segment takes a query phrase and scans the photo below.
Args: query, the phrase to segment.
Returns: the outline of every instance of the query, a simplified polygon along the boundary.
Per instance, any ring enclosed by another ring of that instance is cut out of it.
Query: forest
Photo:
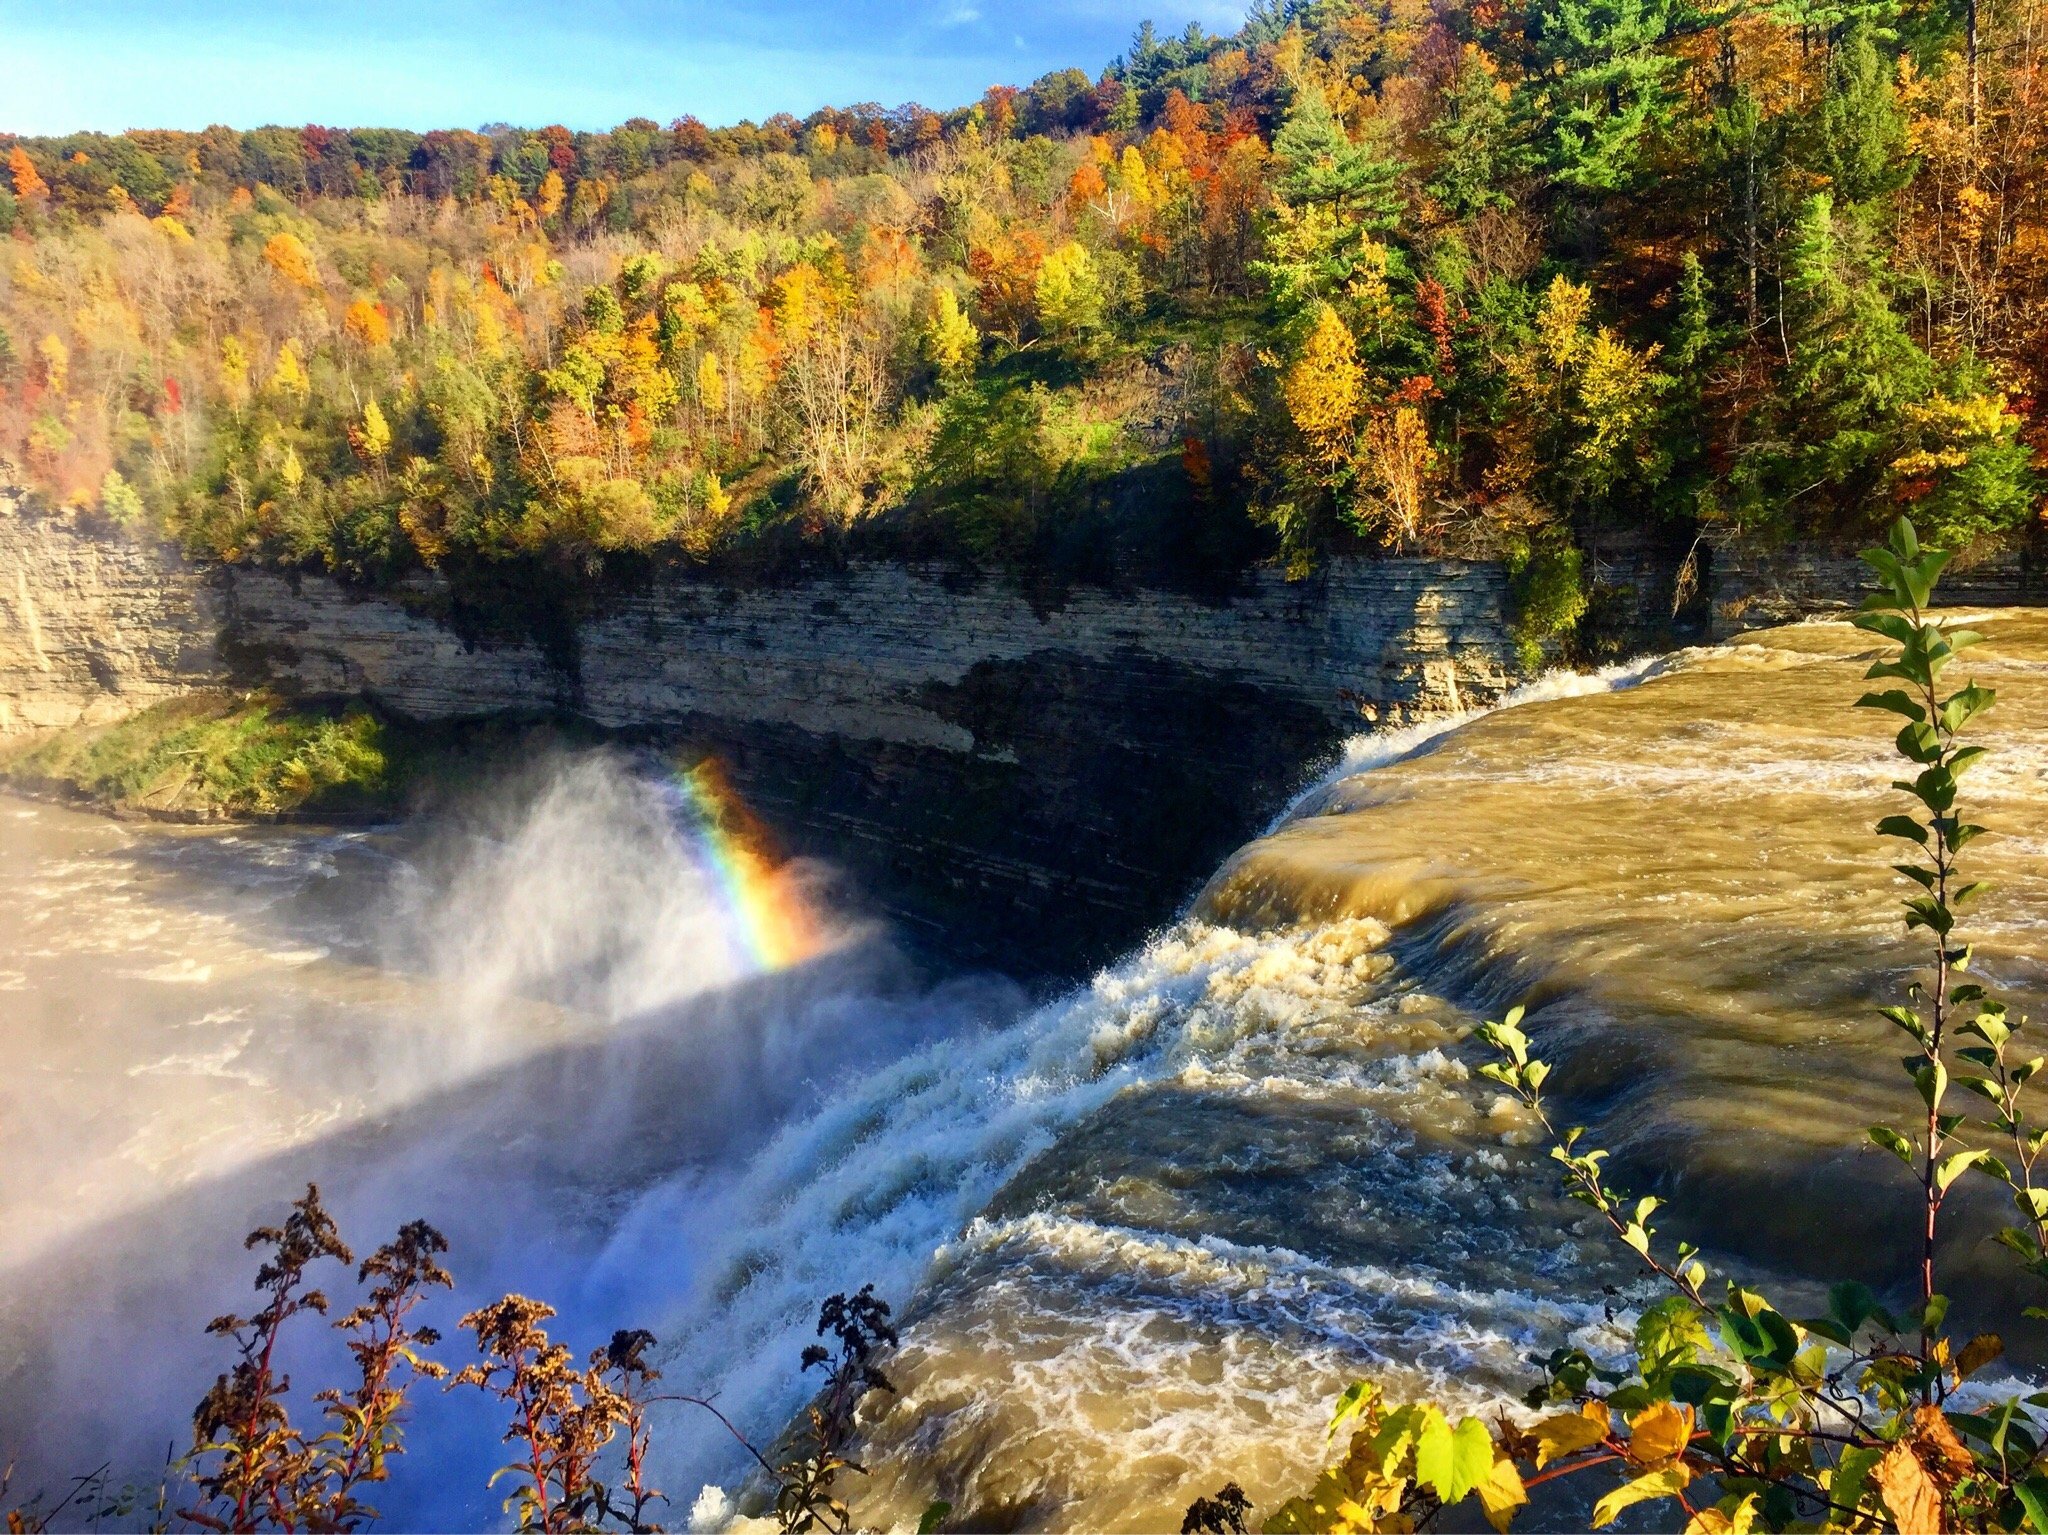
[[[1554,577],[1552,629],[1575,620],[1579,544],[1595,529],[1830,542],[1862,538],[1904,512],[1949,548],[2013,539],[2041,520],[2048,457],[2048,4],[2014,0],[1263,0],[1236,36],[1142,31],[1097,78],[1069,68],[950,111],[860,105],[725,127],[635,118],[608,132],[228,128],[0,139],[0,472],[49,505],[165,530],[199,558],[278,564],[384,584],[432,567],[592,574],[619,560],[718,561],[763,548],[876,551],[1085,572],[1140,563],[1227,572],[1266,559],[1304,575],[1332,552],[1486,553]]]

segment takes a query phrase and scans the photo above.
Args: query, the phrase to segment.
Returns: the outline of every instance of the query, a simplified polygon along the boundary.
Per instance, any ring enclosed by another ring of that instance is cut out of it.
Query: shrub
[[[1533,540],[1519,533],[1509,537],[1502,556],[1510,578],[1511,634],[1515,641],[1518,659],[1525,670],[1536,671],[1543,663],[1546,646],[1568,641],[1586,612],[1590,601],[1582,583],[1582,554],[1563,529],[1547,529]]]

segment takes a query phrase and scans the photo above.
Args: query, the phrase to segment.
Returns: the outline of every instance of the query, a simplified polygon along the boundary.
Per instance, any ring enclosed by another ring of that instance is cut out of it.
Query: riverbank
[[[116,720],[0,739],[0,787],[25,796],[73,805],[121,818],[182,823],[241,822],[368,823],[402,817],[473,786],[507,760],[581,739],[563,725],[510,719],[423,723],[392,715],[360,699],[291,700],[266,690],[242,692],[201,690],[159,702]]]

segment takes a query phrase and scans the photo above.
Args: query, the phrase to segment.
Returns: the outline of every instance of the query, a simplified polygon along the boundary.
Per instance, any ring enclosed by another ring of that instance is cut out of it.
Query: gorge
[[[149,548],[17,515],[2,566],[11,721],[58,725],[199,686],[367,687],[428,714],[565,701],[620,733],[509,771],[485,802],[419,823],[348,828],[159,826],[11,799],[0,832],[10,1029],[8,1153],[4,1400],[49,1405],[0,1424],[27,1464],[57,1475],[87,1452],[145,1478],[215,1360],[199,1328],[245,1285],[234,1239],[316,1178],[353,1233],[423,1213],[450,1233],[461,1302],[515,1287],[554,1299],[578,1348],[620,1324],[654,1329],[665,1375],[767,1438],[804,1400],[796,1362],[821,1295],[872,1280],[907,1322],[893,1396],[865,1424],[862,1519],[904,1524],[944,1497],[968,1528],[1159,1528],[1228,1477],[1268,1508],[1318,1458],[1329,1398],[1355,1375],[1478,1408],[1526,1385],[1527,1356],[1566,1341],[1611,1348],[1642,1291],[1555,1194],[1521,1114],[1474,1075],[1473,1021],[1525,999],[1545,1022],[1570,1097],[1639,1177],[1672,1193],[1717,1263],[1799,1284],[1817,1231],[1875,1284],[1893,1278],[1885,1170],[1853,1148],[1887,1049],[1867,1014],[1901,976],[1886,876],[1865,831],[1884,795],[1883,731],[1849,711],[1868,640],[1838,622],[1805,622],[1517,687],[1498,570],[1400,562],[1336,573],[1311,599],[1273,586],[1215,608],[1163,593],[1082,593],[1043,616],[997,586],[887,569],[814,579],[791,592],[644,594],[597,624],[578,671],[311,579],[190,570]],[[1972,777],[1995,891],[1976,918],[1986,973],[2023,1008],[2048,994],[2035,940],[2048,863],[2032,832],[2048,799],[2048,630],[2024,609],[1995,609],[1978,672],[2000,689],[1994,760]],[[661,765],[681,738],[726,751],[737,787],[795,852],[772,896],[804,912],[801,942],[760,944],[761,901],[731,900]],[[400,1522],[489,1525],[493,1430],[471,1404],[434,1403],[387,1500]],[[728,1513],[747,1469],[721,1431],[679,1406],[658,1423],[659,1482],[708,1528]],[[908,866],[966,860],[979,883],[946,965],[921,957],[914,917],[949,900],[888,879],[877,845]],[[899,776],[903,796],[830,843],[773,791],[836,752],[840,777],[817,802],[845,811],[849,779]],[[2007,1271],[1975,1256],[1990,1208],[1975,1200],[1955,1241],[1959,1306],[1990,1315],[2010,1302]],[[1033,936],[1044,907],[1094,899],[1075,930],[1121,953],[1077,987],[1044,980],[1101,956]],[[1163,773],[1159,815],[1064,823],[1119,773],[1139,810]],[[914,815],[975,785],[990,808],[950,842]],[[962,680],[1005,664],[1040,688],[975,713]],[[1871,1070],[1823,1091],[1814,1052],[1846,1041]],[[1717,604],[1786,617],[1756,577]],[[844,909],[827,862],[880,896]],[[1386,727],[1343,739],[1362,698]],[[874,667],[833,637],[872,630]]]

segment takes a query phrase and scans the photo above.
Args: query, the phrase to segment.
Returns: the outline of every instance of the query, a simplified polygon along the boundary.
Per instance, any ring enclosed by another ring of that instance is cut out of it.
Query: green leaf
[[[1980,1149],[1970,1149],[1947,1157],[1938,1164],[1935,1171],[1936,1188],[1940,1191],[1946,1191],[1962,1173],[1982,1160],[1987,1153]]]
[[[1829,1491],[1830,1501],[1843,1508],[1854,1508],[1860,1498],[1864,1483],[1884,1451],[1877,1448],[1850,1447],[1843,1450],[1833,1474]]]
[[[1338,1398],[1328,1429],[1328,1437],[1333,1439],[1344,1425],[1367,1410],[1378,1398],[1378,1388],[1370,1382],[1358,1381],[1347,1387]]]
[[[1853,1334],[1880,1309],[1874,1294],[1865,1284],[1851,1281],[1834,1284],[1829,1291],[1829,1311]]]
[[[1996,1081],[1988,1077],[1966,1076],[1957,1078],[1957,1084],[1966,1090],[1974,1092],[1995,1104],[2002,1102],[2002,1091]]]
[[[1917,1012],[1899,1005],[1890,1005],[1878,1009],[1880,1015],[1888,1019],[1924,1046],[1929,1041],[1929,1034]]]
[[[1871,610],[1857,613],[1852,620],[1857,628],[1889,638],[1902,645],[1911,643],[1915,632],[1910,620],[1897,612],[1882,610]]]
[[[917,1535],[936,1535],[945,1519],[952,1513],[952,1504],[943,1500],[937,1500],[930,1504],[923,1513],[917,1526]]]
[[[1869,692],[1859,698],[1855,707],[1880,709],[1900,715],[1916,723],[1924,723],[1927,717],[1925,709],[1902,690],[1891,689],[1880,692]],[[1859,625],[1866,628],[1871,626]]]
[[[1928,605],[1940,573],[1952,556],[1948,552],[1929,549],[1921,551],[1918,558],[1903,565],[1903,572],[1915,607],[1923,608]]]
[[[1885,678],[1898,678],[1924,687],[1932,685],[1924,667],[1907,661],[1880,661],[1872,664],[1865,672],[1865,680],[1877,680]]]
[[[1895,747],[1900,754],[1921,765],[1933,764],[1941,759],[1942,743],[1931,725],[1910,723],[1900,729],[1895,739]]]
[[[1928,840],[1928,832],[1924,826],[1910,817],[1901,815],[1892,815],[1884,818],[1876,825],[1875,831],[1878,835],[1908,839],[1925,846]]]
[[[1911,783],[1903,786],[1932,809],[1938,812],[1945,812],[1952,806],[1957,787],[1952,759],[1951,766],[1930,766]]]
[[[1928,1299],[1921,1315],[1921,1329],[1930,1334],[1938,1332],[1944,1323],[1949,1306],[1949,1299],[1946,1295],[1935,1294]]]
[[[1934,1060],[1914,1071],[1914,1082],[1923,1100],[1931,1110],[1937,1108],[1945,1095],[1948,1081],[1948,1074],[1945,1064],[1939,1060]]]
[[[1447,1417],[1433,1404],[1423,1404],[1415,1430],[1414,1443],[1414,1475],[1417,1482],[1438,1491],[1440,1498],[1444,1495],[1441,1489],[1453,1480],[1456,1451],[1455,1436]]]
[[[1913,1162],[1913,1149],[1904,1136],[1890,1127],[1882,1125],[1868,1127],[1867,1136],[1873,1143],[1890,1151],[1910,1168]]]
[[[1941,706],[1941,725],[1946,732],[1952,735],[1958,732],[1976,715],[1989,708],[1995,700],[1995,691],[1972,683],[1949,698]],[[1956,636],[1951,634],[1950,643],[1955,644]]]
[[[2015,1483],[2013,1490],[2026,1513],[2026,1527],[2042,1535],[2048,1535],[2048,1476],[2037,1473]]]
[[[1408,1404],[1389,1413],[1371,1442],[1371,1454],[1383,1475],[1392,1477],[1432,1415],[1440,1424],[1443,1420],[1441,1411],[1433,1406]]]
[[[1416,1480],[1434,1491],[1446,1506],[1462,1500],[1491,1474],[1495,1456],[1492,1438],[1483,1420],[1467,1416],[1451,1431],[1439,1415],[1418,1440],[1416,1455]]]

